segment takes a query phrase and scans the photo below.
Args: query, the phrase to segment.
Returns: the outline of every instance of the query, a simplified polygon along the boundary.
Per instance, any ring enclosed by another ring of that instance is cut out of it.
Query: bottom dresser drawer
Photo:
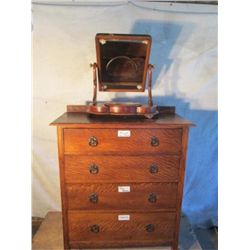
[[[138,243],[138,245],[145,245],[164,244],[173,241],[176,215],[174,212],[141,213],[137,212],[127,213],[126,212],[120,213],[116,212],[110,213],[89,213],[73,211],[69,211],[68,214],[69,240],[74,246],[77,246],[77,241],[81,245],[85,247],[94,243],[95,246],[101,245],[104,241],[108,246],[108,242],[110,242],[110,247],[117,245],[114,243],[121,241],[125,243],[125,245],[129,245],[129,242]]]

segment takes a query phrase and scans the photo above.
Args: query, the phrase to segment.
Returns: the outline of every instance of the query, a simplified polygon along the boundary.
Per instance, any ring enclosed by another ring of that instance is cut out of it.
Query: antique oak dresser
[[[158,119],[142,119],[131,117],[89,117],[86,113],[79,112],[80,108],[76,109],[68,106],[68,111],[51,124],[57,126],[60,170],[61,194],[62,204],[64,243],[65,249],[104,248],[134,246],[152,246],[169,245],[174,249],[178,249],[178,241],[186,157],[188,141],[188,133],[191,123],[172,112],[160,115]]]
[[[175,107],[159,107],[153,104],[151,89],[152,73],[153,65],[149,64],[149,57],[152,38],[148,35],[97,34],[96,39],[97,63],[91,64],[93,71],[93,102],[87,105],[69,105],[66,112],[51,124],[57,126],[63,223],[64,245],[65,249],[103,248],[138,246],[154,246],[167,245],[178,250],[178,242],[180,219],[189,128],[192,124],[175,113]],[[100,91],[113,92],[144,92],[146,80],[148,80],[148,104],[120,103],[98,103],[96,99],[97,95],[97,84]]]

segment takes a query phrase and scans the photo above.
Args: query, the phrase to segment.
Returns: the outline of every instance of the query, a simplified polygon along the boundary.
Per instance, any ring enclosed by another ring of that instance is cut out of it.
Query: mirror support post
[[[152,93],[152,72],[154,68],[154,65],[150,64],[148,66],[148,104],[149,106],[153,106]]]
[[[90,64],[90,67],[94,68],[93,69],[93,105],[96,105],[97,103],[96,98],[97,100],[97,69],[98,67],[96,63],[92,63],[94,64]]]

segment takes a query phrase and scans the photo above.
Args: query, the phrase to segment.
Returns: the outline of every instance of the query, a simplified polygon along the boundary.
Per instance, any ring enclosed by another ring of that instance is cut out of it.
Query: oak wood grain
[[[72,153],[83,154],[112,153],[118,152],[122,153],[125,152],[150,153],[180,153],[181,149],[181,143],[182,129],[143,129],[145,130],[137,129],[130,129],[131,135],[130,137],[118,137],[118,133],[119,129],[64,129],[64,152],[68,154]],[[89,145],[89,141],[91,137],[95,137],[98,141],[97,146],[93,147]],[[159,142],[159,146],[152,146],[151,141],[153,137],[158,138]]]
[[[176,208],[177,195],[177,191],[178,183],[117,183],[115,184],[68,184],[66,187],[67,191],[68,203],[68,209],[73,210],[87,209],[88,210],[118,210],[126,209],[141,210],[139,209],[150,210],[165,209],[172,208],[172,209]],[[130,192],[118,192],[118,188],[121,186],[125,186],[130,188]],[[93,197],[98,197],[94,200]]]
[[[179,179],[179,172],[180,158],[175,155],[152,155],[154,156],[143,155],[143,157],[137,156],[115,156],[117,155],[109,156],[89,156],[69,155],[65,155],[65,183],[111,183],[124,182],[177,182]],[[97,169],[96,173],[91,172],[91,167],[94,165]]]
[[[84,241],[84,240],[97,242],[107,239],[111,241],[136,240],[143,240],[147,241],[152,240],[173,240],[174,235],[175,213],[165,213],[161,212],[155,213],[130,213],[130,221],[118,221],[118,213],[114,212],[94,214],[90,213],[79,212],[75,212],[69,211],[68,215],[69,225],[69,240],[72,241]],[[145,228],[150,224],[154,224],[154,232],[148,232]],[[99,225],[99,232],[97,233],[91,231],[91,227],[94,225]]]
[[[67,206],[68,202],[66,194],[66,188],[64,184],[65,182],[64,160],[64,157],[63,130],[61,127],[57,127],[57,131],[58,147],[58,153],[60,168],[60,185],[61,195],[62,215],[63,228],[64,240],[64,248],[65,250],[69,249],[68,230],[68,223],[67,210]]]

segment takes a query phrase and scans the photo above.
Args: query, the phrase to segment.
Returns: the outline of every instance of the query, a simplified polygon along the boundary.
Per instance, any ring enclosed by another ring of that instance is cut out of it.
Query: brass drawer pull
[[[155,228],[156,227],[152,224],[148,224],[147,226],[146,224],[146,231],[149,232],[154,232]]]
[[[100,229],[99,225],[95,224],[90,227],[90,231],[94,233],[99,233]]]
[[[153,174],[158,173],[158,166],[154,164],[152,164],[149,169],[150,173]]]
[[[99,170],[98,166],[96,164],[92,164],[91,166],[90,164],[89,171],[91,174],[98,174]]]
[[[152,203],[156,203],[157,199],[157,197],[155,193],[150,193],[148,199],[149,202]]]
[[[154,136],[151,138],[151,146],[155,147],[160,145],[158,144],[160,143],[158,138]]]
[[[98,201],[98,195],[95,193],[91,194],[89,197],[89,201],[93,203],[97,203]]]
[[[92,147],[96,147],[98,145],[98,141],[96,137],[94,136],[93,136],[89,138],[89,145]]]

